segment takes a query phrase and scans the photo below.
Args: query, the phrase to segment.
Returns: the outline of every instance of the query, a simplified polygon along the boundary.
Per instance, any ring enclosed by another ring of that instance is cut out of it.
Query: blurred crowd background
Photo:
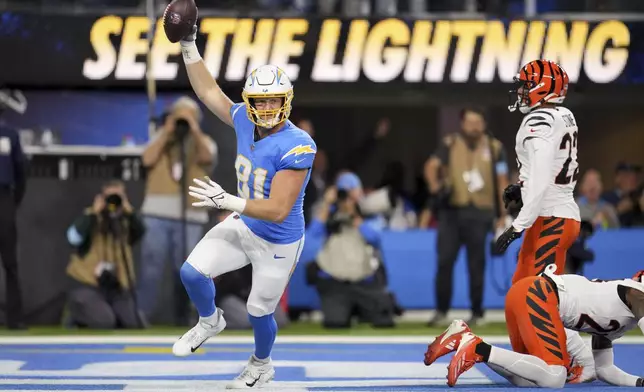
[[[94,58],[89,27],[97,15],[144,16],[148,4],[141,0],[1,0],[0,48],[15,48],[21,56],[0,60],[0,106],[0,205],[0,255],[4,268],[0,301],[2,318],[10,328],[47,324],[75,328],[145,328],[155,325],[191,325],[195,317],[176,272],[188,253],[209,227],[225,218],[225,214],[190,209],[184,185],[192,177],[210,175],[232,192],[236,187],[234,168],[235,135],[195,100],[185,79],[161,80],[153,90],[142,77],[91,79],[80,69]],[[517,244],[505,254],[491,254],[489,242],[510,223],[518,211],[505,211],[499,197],[506,185],[518,181],[513,142],[521,117],[507,111],[508,84],[501,81],[454,83],[449,81],[409,83],[399,78],[387,83],[374,83],[361,76],[356,82],[325,84],[304,76],[305,66],[296,82],[292,121],[315,139],[319,148],[305,196],[306,245],[276,318],[282,326],[312,317],[328,328],[349,328],[356,321],[379,327],[393,327],[408,314],[420,311],[428,325],[445,325],[450,309],[466,310],[472,324],[487,322],[489,311],[500,310],[516,260]],[[644,72],[644,38],[639,18],[644,2],[623,0],[197,0],[200,16],[218,17],[327,18],[403,18],[421,20],[499,20],[529,18],[583,20],[590,29],[605,20],[623,20],[629,34],[627,66],[609,83],[592,82],[588,64],[565,59],[578,79],[572,84],[566,104],[574,111],[580,130],[578,148],[581,171],[575,176],[583,230],[569,254],[568,271],[606,278],[628,276],[640,261],[644,236],[644,140],[641,95]],[[250,329],[245,308],[251,281],[251,266],[215,279],[218,305],[226,312],[229,328]],[[240,81],[219,79],[223,89],[236,101],[240,100]],[[41,36],[45,51],[31,50],[27,43]],[[123,76],[134,69],[134,60],[115,71]],[[167,3],[158,0],[154,5],[158,17]],[[141,44],[137,67],[146,64]],[[304,56],[315,56],[315,50],[304,48]],[[581,56],[592,57],[586,48]]]
[[[197,2],[200,9],[208,13],[232,12],[237,13],[260,12],[283,12],[319,14],[341,14],[351,17],[376,15],[381,16],[393,16],[409,14],[443,12],[480,12],[496,16],[524,16],[526,2],[522,0],[353,0],[205,0]],[[642,3],[636,0],[537,0],[529,2],[528,7],[534,7],[534,11],[541,13],[554,12],[631,12],[644,10]],[[30,9],[37,7],[44,9],[62,6],[75,7],[65,12],[71,12],[79,10],[97,10],[125,8],[131,9],[136,8],[145,9],[147,0],[2,0],[0,5],[7,5],[13,8],[23,7]],[[160,0],[154,0],[162,13],[167,3]]]

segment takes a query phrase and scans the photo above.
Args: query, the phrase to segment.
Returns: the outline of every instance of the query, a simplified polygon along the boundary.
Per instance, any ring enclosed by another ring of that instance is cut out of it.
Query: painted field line
[[[129,335],[115,336],[98,336],[94,335],[80,336],[0,336],[0,344],[26,345],[33,344],[169,344],[173,344],[178,337],[170,336],[133,336]],[[412,344],[429,344],[435,336],[427,334],[427,336],[317,336],[313,335],[293,336],[278,336],[276,343],[281,344]],[[253,336],[223,336],[210,339],[205,345],[230,344],[253,344]],[[644,344],[644,336],[626,336],[617,340],[613,344]],[[509,338],[505,336],[481,336],[485,341],[491,344],[509,344]]]
[[[0,386],[9,384],[38,385],[118,385],[156,386],[168,388],[177,388],[181,389],[192,388],[196,385],[203,387],[209,386],[216,387],[221,387],[230,383],[230,380],[199,380],[195,381],[185,380],[144,380],[122,379],[89,379],[85,380],[75,379],[0,379]],[[405,386],[428,385],[445,385],[445,377],[432,379],[405,379],[383,380],[344,380],[322,381],[274,381],[269,384],[271,388],[288,387],[310,388],[319,387],[352,387]],[[491,384],[495,382],[486,377],[464,377],[459,379],[459,384]]]

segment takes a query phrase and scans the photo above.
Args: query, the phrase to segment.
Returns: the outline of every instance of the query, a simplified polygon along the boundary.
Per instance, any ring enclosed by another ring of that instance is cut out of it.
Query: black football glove
[[[497,254],[503,254],[511,243],[522,236],[522,232],[516,232],[513,226],[511,226],[503,232],[499,237],[496,242],[495,246],[495,250]]]
[[[184,44],[190,44],[195,41],[196,41],[197,35],[197,29],[198,31],[197,25],[194,25],[192,28],[191,32],[189,34],[182,38],[180,42]]]
[[[509,204],[512,202],[516,202],[522,208],[521,184],[511,184],[506,187],[504,191],[503,196],[504,207],[507,209]]]

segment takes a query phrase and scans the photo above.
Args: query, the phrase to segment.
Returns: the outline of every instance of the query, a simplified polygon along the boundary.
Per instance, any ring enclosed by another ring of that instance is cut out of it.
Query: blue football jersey
[[[247,199],[264,199],[269,198],[273,178],[279,170],[288,169],[311,169],[317,149],[312,137],[289,121],[277,132],[258,141],[254,141],[255,124],[248,118],[244,102],[232,105],[231,113],[237,138],[237,155],[235,163],[235,167],[237,178],[237,196]],[[242,215],[242,219],[252,232],[258,236],[272,243],[285,244],[296,242],[303,236],[305,227],[303,211],[303,200],[306,187],[310,178],[309,170],[304,183],[296,201],[286,219],[280,224],[261,220]]]

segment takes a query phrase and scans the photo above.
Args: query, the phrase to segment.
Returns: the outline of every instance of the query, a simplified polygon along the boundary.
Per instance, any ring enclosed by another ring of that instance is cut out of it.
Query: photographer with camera
[[[147,171],[146,195],[141,209],[148,232],[142,242],[142,262],[140,268],[140,279],[138,290],[141,310],[149,320],[155,309],[159,283],[162,279],[166,263],[170,258],[176,275],[174,295],[175,301],[175,325],[188,325],[189,301],[182,284],[179,280],[178,272],[189,252],[202,237],[203,225],[208,222],[209,217],[207,211],[193,207],[187,195],[187,182],[194,178],[202,178],[212,172],[217,153],[217,147],[213,139],[204,133],[199,124],[202,118],[202,113],[198,103],[188,97],[182,97],[173,104],[168,112],[162,125],[143,153],[142,159]]]
[[[376,327],[388,327],[393,326],[394,305],[393,300],[386,287],[386,280],[379,254],[381,231],[384,226],[382,219],[363,217],[357,203],[362,197],[362,186],[358,177],[353,173],[345,172],[338,177],[335,188],[329,188],[325,193],[323,202],[315,218],[307,229],[307,235],[324,237],[324,243],[314,262],[307,266],[307,282],[315,286],[321,299],[321,308],[324,318],[323,325],[327,328],[346,328],[350,326],[352,316],[356,314]]]
[[[67,274],[72,280],[72,286],[68,294],[68,301],[71,323],[76,326],[99,329],[128,328],[136,328],[143,327],[133,294],[134,271],[132,257],[132,246],[140,240],[146,229],[135,213],[125,193],[124,184],[120,181],[111,181],[104,185],[101,193],[96,196],[92,206],[86,209],[82,216],[78,217],[67,231],[67,237],[70,244],[75,248],[67,268]]]

